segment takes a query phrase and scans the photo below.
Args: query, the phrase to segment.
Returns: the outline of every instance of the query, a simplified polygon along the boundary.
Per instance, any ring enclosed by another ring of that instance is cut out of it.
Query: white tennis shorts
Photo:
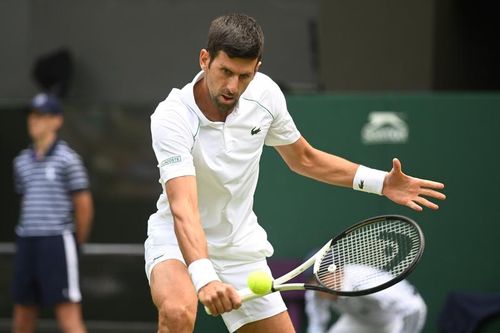
[[[271,317],[287,310],[286,306],[279,292],[276,292],[264,297],[260,297],[250,301],[244,302],[240,308],[224,314],[222,316],[226,326],[230,332],[234,332],[245,324]],[[265,259],[257,262],[248,262],[231,260],[211,259],[219,278],[225,283],[232,284],[237,290],[247,287],[246,283],[247,275],[256,270],[262,270],[271,273],[270,269]],[[145,268],[147,277],[149,282],[152,270],[156,264],[169,259],[177,259],[185,264],[182,254],[177,244],[158,244],[153,237],[149,237],[145,242]]]

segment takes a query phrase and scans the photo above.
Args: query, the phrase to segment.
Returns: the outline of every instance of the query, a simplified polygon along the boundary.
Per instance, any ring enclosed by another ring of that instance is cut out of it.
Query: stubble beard
[[[210,94],[210,97],[214,105],[221,114],[226,114],[233,110],[238,101],[239,97],[233,94],[232,97],[234,97],[234,102],[230,104],[224,103],[223,103],[219,100],[224,98],[222,95],[225,93],[223,93],[216,95]],[[228,95],[230,94],[225,94]]]

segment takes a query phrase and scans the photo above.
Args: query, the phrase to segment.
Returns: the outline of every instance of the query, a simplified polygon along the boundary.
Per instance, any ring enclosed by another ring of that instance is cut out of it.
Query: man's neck
[[[210,98],[209,92],[204,77],[194,84],[194,95],[195,101],[197,105],[206,118],[213,121],[225,122],[226,118],[233,111],[226,112],[222,112],[215,106]]]
[[[57,137],[55,133],[54,133],[34,141],[33,144],[34,149],[37,159],[43,158],[47,153],[49,150],[53,145],[57,139]]]

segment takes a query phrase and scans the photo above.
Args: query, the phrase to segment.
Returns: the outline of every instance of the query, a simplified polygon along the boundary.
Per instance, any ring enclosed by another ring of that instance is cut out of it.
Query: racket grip
[[[268,294],[256,294],[252,292],[249,288],[243,288],[245,289],[238,290],[238,294],[239,294],[242,300],[242,302],[244,302],[263,296]]]
[[[243,302],[247,301],[260,297],[265,295],[261,295],[253,293],[249,288],[245,288],[237,291],[240,296]],[[207,314],[211,315],[211,313],[209,309],[205,305],[205,310]]]

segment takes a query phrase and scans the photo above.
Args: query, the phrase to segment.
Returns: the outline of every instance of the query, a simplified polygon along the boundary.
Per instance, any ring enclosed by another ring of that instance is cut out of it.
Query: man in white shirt
[[[274,253],[265,231],[259,224],[253,210],[253,199],[258,177],[260,158],[264,144],[275,147],[289,167],[297,173],[330,184],[381,194],[396,202],[421,211],[423,206],[437,210],[437,205],[421,196],[442,199],[446,197],[438,191],[443,188],[443,184],[406,176],[401,171],[401,163],[395,158],[392,171],[388,173],[364,167],[341,158],[315,149],[301,136],[288,112],[284,96],[277,84],[267,76],[258,72],[261,64],[264,38],[260,27],[253,18],[239,14],[231,14],[215,18],[209,29],[207,48],[201,50],[199,57],[201,72],[182,89],[173,89],[167,98],[159,104],[151,118],[153,149],[157,158],[163,192],[157,203],[158,211],[148,220],[148,237],[145,243],[146,274],[149,280],[153,301],[159,312],[159,332],[193,332],[198,300],[206,306],[214,316],[221,314],[229,331],[248,332],[293,332],[294,329],[279,292],[243,303],[235,290],[245,287],[246,275],[255,270],[270,270],[265,259]]]
[[[403,280],[386,289],[369,295],[354,297],[343,297],[309,290],[305,292],[305,308],[308,320],[307,333],[420,333],[426,320],[427,307],[417,290],[407,280]],[[383,274],[371,267],[359,265],[347,265],[345,269],[342,280],[344,290],[351,290],[351,286],[355,286],[361,284],[360,277],[374,272],[378,275]],[[333,325],[329,327],[332,314],[331,310],[340,315]]]

